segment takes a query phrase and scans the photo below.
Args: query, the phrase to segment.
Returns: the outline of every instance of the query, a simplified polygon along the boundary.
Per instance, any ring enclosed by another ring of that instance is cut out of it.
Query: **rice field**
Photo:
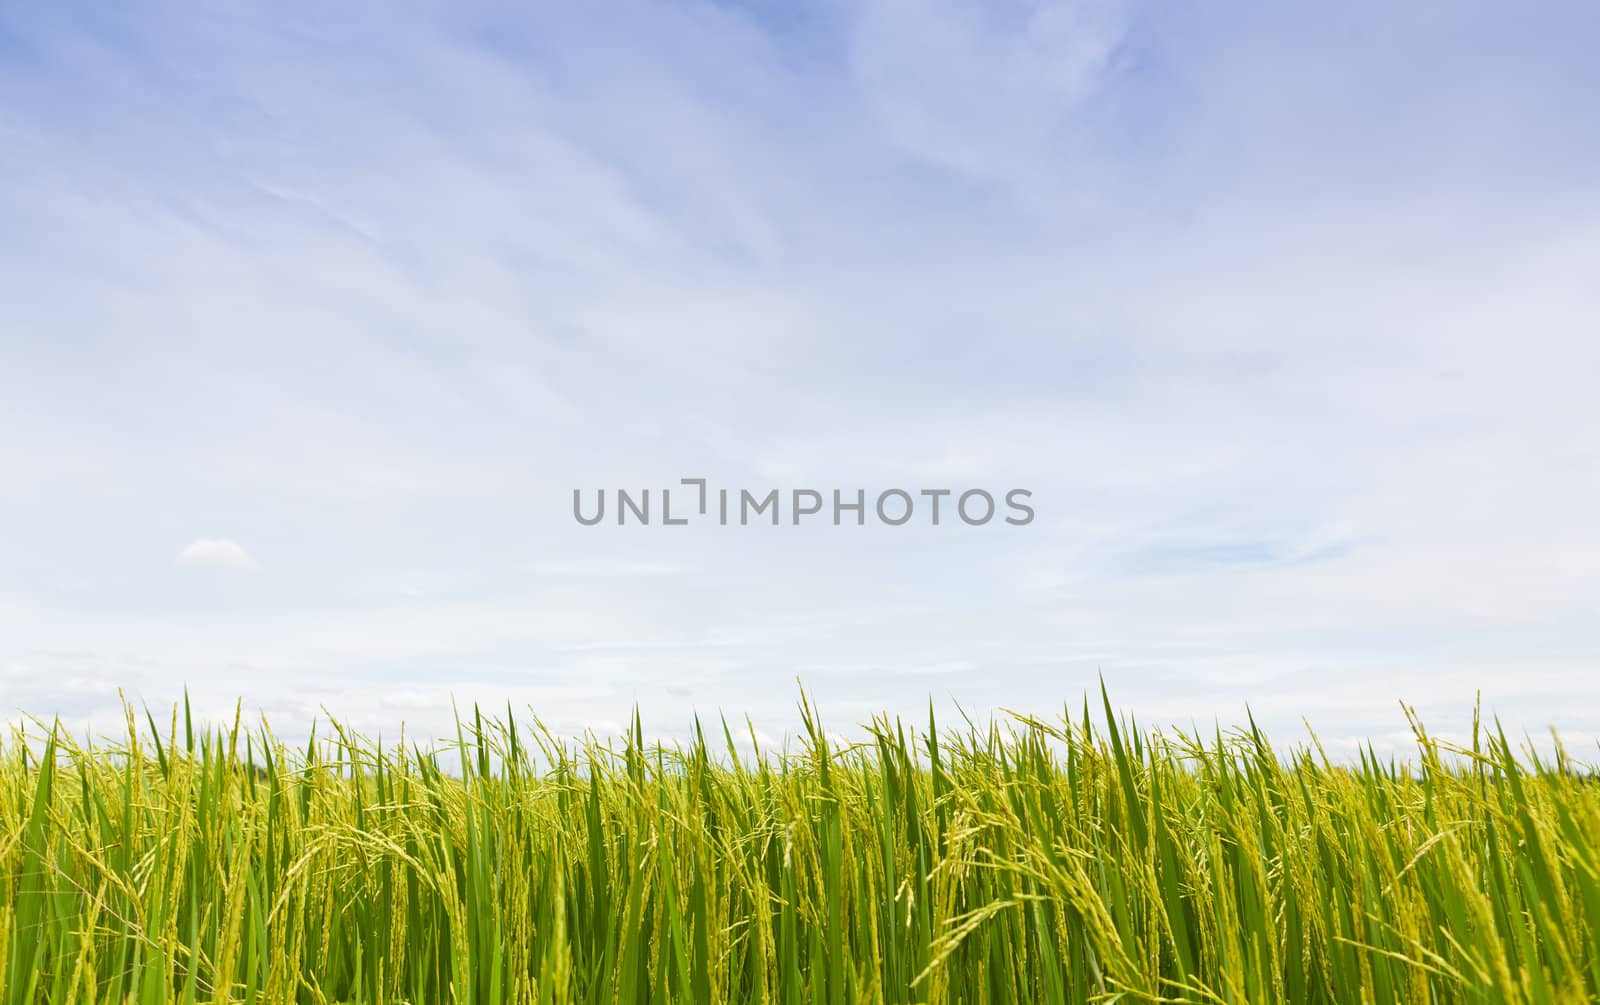
[[[1416,730],[1416,752],[1404,761],[1329,759],[1314,741],[1278,750],[1254,727],[1205,735],[1139,728],[1101,699],[1052,721],[1014,716],[996,725],[871,722],[850,746],[836,742],[802,698],[803,732],[787,751],[761,750],[720,720],[679,745],[646,744],[639,720],[615,741],[557,739],[530,717],[464,715],[458,743],[430,750],[369,740],[326,722],[308,745],[287,748],[260,722],[197,730],[183,708],[161,719],[129,714],[127,735],[87,744],[36,723],[0,748],[0,1005],[46,1002],[443,1003],[790,1003],[1373,1002],[1573,1003],[1600,1000],[1600,787],[1561,750],[1544,758],[1478,721],[1459,750]]]

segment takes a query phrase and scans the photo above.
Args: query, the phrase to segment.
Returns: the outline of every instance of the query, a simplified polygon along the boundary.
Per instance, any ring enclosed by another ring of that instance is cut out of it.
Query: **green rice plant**
[[[125,737],[85,743],[38,723],[0,743],[0,1005],[47,1003],[647,1003],[1353,1003],[1574,1003],[1600,1000],[1600,786],[1559,747],[1547,758],[1474,721],[1471,745],[1456,749],[1429,736],[1414,719],[1415,755],[1387,762],[1370,750],[1337,764],[1316,744],[1279,753],[1255,727],[1207,736],[1140,728],[1101,697],[1100,711],[951,728],[876,718],[848,745],[833,741],[803,696],[798,750],[784,755],[740,743],[725,720],[711,742],[699,722],[683,744],[647,743],[638,715],[618,740],[567,740],[512,716],[463,718],[455,744],[432,749],[373,742],[333,722],[293,751],[262,725],[195,728],[186,703],[163,722],[129,713]]]

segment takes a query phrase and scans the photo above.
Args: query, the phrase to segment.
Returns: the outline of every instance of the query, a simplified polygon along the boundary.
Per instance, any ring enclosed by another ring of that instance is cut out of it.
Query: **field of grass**
[[[1475,722],[1470,748],[1449,750],[1421,732],[1410,762],[1331,762],[1316,748],[1274,751],[1255,729],[1206,737],[1135,728],[1105,706],[1053,722],[1013,719],[996,729],[875,722],[860,745],[838,747],[804,704],[806,733],[787,756],[737,745],[723,724],[680,747],[647,746],[637,725],[614,744],[566,742],[511,719],[466,718],[458,752],[379,745],[332,726],[304,749],[288,750],[262,726],[195,732],[182,711],[160,724],[141,717],[116,744],[13,735],[0,752],[0,1005],[40,1002],[731,1002],[1405,1002],[1558,1003],[1596,1001],[1600,982],[1600,788],[1561,753],[1543,760]]]

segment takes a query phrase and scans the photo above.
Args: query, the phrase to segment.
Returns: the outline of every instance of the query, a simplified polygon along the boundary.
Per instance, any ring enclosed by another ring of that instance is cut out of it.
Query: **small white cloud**
[[[177,564],[184,566],[218,568],[244,572],[255,571],[258,567],[252,557],[237,543],[228,539],[197,539],[188,544],[178,555]]]

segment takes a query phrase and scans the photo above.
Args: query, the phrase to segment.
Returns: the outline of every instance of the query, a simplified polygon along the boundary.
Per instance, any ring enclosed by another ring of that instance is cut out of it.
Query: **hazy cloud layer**
[[[839,727],[882,707],[917,713],[931,694],[975,710],[1074,706],[1099,673],[1144,722],[1256,718],[1289,730],[1306,714],[1332,738],[1394,732],[1404,697],[1442,725],[1466,723],[1478,692],[1514,726],[1590,729],[1600,716],[1599,424],[1600,212],[1594,5],[1358,4],[1318,11],[1128,3],[914,4],[880,0],[861,5],[687,4],[509,10],[487,5],[0,5],[0,571],[0,705],[116,725],[117,688],[160,703],[188,688],[208,714],[229,714],[238,695],[294,723],[325,706],[370,727],[446,720],[450,698],[531,705],[560,729],[622,721],[637,700],[664,731],[718,706],[782,734],[801,677]],[[570,518],[571,489],[660,487],[696,475],[733,488],[1031,487],[1039,518],[1026,528],[582,528]]]

